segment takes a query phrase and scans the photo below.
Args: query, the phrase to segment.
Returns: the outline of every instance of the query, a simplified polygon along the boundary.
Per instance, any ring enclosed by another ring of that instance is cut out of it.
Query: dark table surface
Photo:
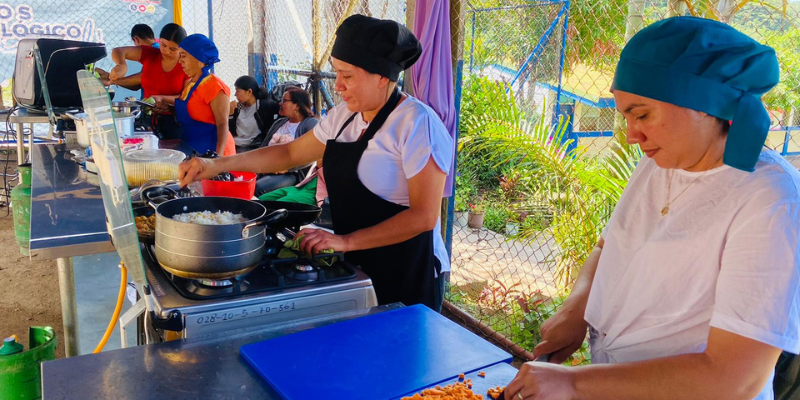
[[[265,328],[236,331],[224,336],[207,339],[183,340],[148,345],[44,362],[42,368],[43,399],[248,399],[281,400],[280,396],[258,375],[253,371],[239,354],[239,348],[244,345],[332,323],[402,307],[397,304],[338,314],[321,318]]]

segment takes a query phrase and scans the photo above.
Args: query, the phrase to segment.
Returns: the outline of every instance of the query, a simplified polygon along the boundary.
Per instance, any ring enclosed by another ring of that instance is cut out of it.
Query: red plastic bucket
[[[229,171],[237,179],[242,179],[235,181],[224,181],[202,180],[201,183],[204,196],[215,196],[239,198],[246,200],[250,200],[254,197],[255,188],[256,174],[251,172]]]

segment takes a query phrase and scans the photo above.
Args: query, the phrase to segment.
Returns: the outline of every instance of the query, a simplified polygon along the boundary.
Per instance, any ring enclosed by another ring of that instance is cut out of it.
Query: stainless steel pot
[[[112,103],[112,110],[117,113],[124,114],[130,114],[139,113],[141,106],[136,103],[137,102],[131,101],[116,101]]]
[[[264,206],[256,202],[234,198],[220,197],[194,197],[169,200],[156,206],[155,253],[160,265],[168,272],[181,277],[195,279],[225,279],[244,274],[252,270],[263,260],[265,242],[264,225],[276,222],[288,215],[287,210],[276,210],[268,214]],[[242,223],[223,225],[204,225],[182,222],[172,219],[177,214],[200,211],[228,211],[241,214],[248,220]]]
[[[120,137],[129,137],[134,135],[134,124],[135,120],[142,111],[138,110],[132,114],[126,114],[115,112],[113,112],[113,116],[117,134]]]
[[[78,113],[76,114],[66,113],[64,114],[75,122],[76,129],[76,133],[78,144],[82,147],[86,148],[90,147],[91,143],[89,139],[87,113]]]
[[[142,111],[138,111],[133,114],[124,114],[116,112],[112,113],[117,134],[120,137],[128,137],[134,135],[134,122],[141,112]],[[88,117],[86,113],[79,113],[73,114],[69,113],[65,113],[65,115],[74,121],[76,126],[76,131],[78,144],[83,147],[90,147],[91,142],[90,142],[88,130]]]

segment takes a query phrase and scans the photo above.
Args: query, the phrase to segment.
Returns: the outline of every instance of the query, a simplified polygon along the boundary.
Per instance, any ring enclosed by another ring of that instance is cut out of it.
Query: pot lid
[[[106,214],[107,228],[118,254],[130,272],[131,277],[137,284],[146,285],[145,272],[132,210],[131,201],[124,172],[120,147],[108,94],[100,81],[87,71],[79,69],[77,76],[84,110],[87,115],[87,125],[93,157],[99,173],[101,191]]]

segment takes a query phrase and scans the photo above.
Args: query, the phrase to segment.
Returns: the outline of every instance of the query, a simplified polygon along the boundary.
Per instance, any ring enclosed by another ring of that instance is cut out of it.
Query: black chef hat
[[[345,19],[336,31],[336,38],[331,52],[332,57],[364,69],[369,72],[381,75],[394,82],[398,81],[399,73],[413,65],[421,55],[422,50],[421,45],[415,36],[405,27],[394,21],[378,19],[356,14]]]

